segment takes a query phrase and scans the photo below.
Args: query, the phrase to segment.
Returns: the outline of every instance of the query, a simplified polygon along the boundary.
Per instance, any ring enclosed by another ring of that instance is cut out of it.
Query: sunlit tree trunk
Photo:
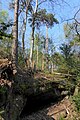
[[[19,0],[15,0],[15,4],[14,15],[14,19],[13,32],[13,37],[12,50],[12,56],[14,67],[13,69],[16,69],[18,64],[18,14],[19,4]],[[14,73],[15,75],[16,70]]]
[[[44,53],[42,56],[42,71],[44,71]]]
[[[48,53],[48,26],[46,24],[46,38],[45,49],[47,55]]]
[[[26,30],[27,21],[27,17],[29,6],[31,0],[27,0],[29,1],[26,1],[26,6],[25,17],[23,21],[23,27],[22,40],[22,48],[23,56],[25,59],[25,43],[24,42]]]
[[[30,64],[31,66],[29,67],[34,68],[34,64],[32,63],[34,63],[33,59],[34,51],[34,37],[35,25],[35,15],[37,11],[38,5],[38,0],[36,0],[36,3],[34,11],[33,9],[32,20],[32,29],[31,40],[31,44],[30,57]]]
[[[31,67],[30,65],[31,69],[33,66],[33,60],[34,48],[34,34],[35,26],[34,28],[35,23],[35,19],[33,14],[32,25],[32,29],[31,40],[31,44],[30,57],[30,63]]]
[[[44,55],[44,51],[45,51],[43,47],[43,49],[42,60],[42,71],[44,71],[44,60],[45,56]]]
[[[51,73],[53,73],[53,67],[54,69],[53,65],[54,67],[52,60],[51,62]]]
[[[45,46],[46,58],[46,68],[48,71],[48,65],[49,67],[48,62],[48,26],[46,24],[46,41]]]
[[[37,47],[37,70],[38,68],[38,59],[39,61],[38,56],[39,58],[38,53],[38,44]]]

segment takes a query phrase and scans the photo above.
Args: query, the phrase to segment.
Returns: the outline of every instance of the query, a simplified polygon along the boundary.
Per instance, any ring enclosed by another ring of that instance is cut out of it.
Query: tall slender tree
[[[33,58],[34,46],[34,36],[35,24],[35,18],[37,13],[38,5],[38,0],[36,0],[35,8],[33,9],[32,7],[32,29],[31,40],[31,44],[30,57],[30,63],[32,68],[34,66],[32,65],[33,63]]]
[[[48,31],[48,27],[50,27],[54,25],[54,23],[58,23],[57,19],[56,20],[53,14],[50,14],[49,13],[47,14],[46,10],[45,9],[37,10],[38,9],[38,3],[37,3],[37,5],[36,5],[37,7],[36,7],[36,12],[35,13],[32,11],[32,18],[29,19],[31,23],[31,27],[32,27],[32,35],[31,35],[32,36],[32,40],[31,40],[31,52],[30,52],[30,61],[32,61],[33,60],[33,51],[34,51],[34,31],[36,26],[39,27],[41,26],[41,24],[45,24],[47,26],[47,31]],[[46,33],[47,34],[46,40],[47,40],[47,42],[46,42],[46,48],[48,52],[48,32]],[[38,1],[37,1],[38,2]]]
[[[25,43],[24,42],[26,30],[27,20],[28,12],[30,4],[30,2],[33,0],[26,0],[25,5],[26,3],[25,7],[26,5],[25,16],[23,20],[23,26],[22,39],[22,47],[23,57],[25,57]]]
[[[46,13],[44,19],[44,23],[46,26],[46,37],[45,46],[46,60],[46,69],[50,68],[49,67],[48,62],[49,61],[48,58],[48,45],[49,41],[48,34],[48,28],[53,26],[55,22],[57,25],[58,21],[54,16],[53,14],[49,13],[47,15]]]
[[[14,19],[13,32],[13,38],[12,49],[12,53],[13,65],[14,69],[13,67],[14,71],[14,75],[16,73],[16,69],[18,64],[18,14],[19,4],[19,0],[15,0],[15,4],[14,15]]]

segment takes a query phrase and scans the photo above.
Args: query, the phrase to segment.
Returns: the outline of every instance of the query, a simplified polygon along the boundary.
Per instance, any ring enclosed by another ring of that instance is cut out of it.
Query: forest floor
[[[49,104],[45,106],[45,105],[41,108],[36,111],[34,109],[33,112],[28,115],[25,114],[24,117],[20,118],[20,120],[80,120],[80,112],[79,114],[76,110],[75,104],[72,101],[70,97],[66,95],[66,96],[61,99],[62,100],[56,101],[54,104],[54,101],[51,101],[50,104]],[[64,81],[65,77],[65,74],[64,76],[60,73],[54,72],[56,73],[51,74],[47,73],[49,74],[44,73],[39,71],[40,72],[35,72],[34,75],[34,80],[37,85],[41,84],[40,85],[42,86],[50,83],[59,83]],[[35,105],[33,109],[37,107],[36,105],[41,104],[39,103],[35,103]],[[32,107],[34,106],[30,106],[28,107]],[[36,102],[38,102],[37,100]],[[55,87],[55,84],[54,85]]]
[[[60,73],[55,72],[52,74],[46,73],[39,71],[37,71],[35,72],[30,69],[28,71],[24,70],[24,71],[20,68],[18,68],[18,71],[16,81],[13,81],[13,79],[8,80],[8,78],[4,79],[5,78],[3,77],[7,77],[6,72],[12,72],[10,71],[6,71],[12,69],[10,68],[9,68],[11,63],[7,62],[8,63],[4,62],[7,64],[3,64],[4,68],[3,70],[1,65],[0,67],[1,71],[0,72],[5,71],[2,76],[3,78],[0,78],[0,86],[2,86],[2,87],[7,85],[8,86],[11,88],[12,87],[15,94],[27,94],[27,96],[29,96],[34,97],[35,95],[38,96],[38,100],[41,97],[46,97],[46,95],[48,95],[49,98],[51,94],[51,96],[56,94],[57,98],[60,97],[61,93],[60,92],[59,90],[62,89],[65,89],[65,85],[68,83],[66,81],[67,75],[64,75]],[[33,109],[33,112],[27,115],[25,113],[24,117],[21,118],[21,120],[55,120],[53,119],[58,120],[80,120],[80,116],[79,115],[76,111],[76,109],[74,104],[66,94],[64,98],[58,101],[58,99],[55,103],[51,101],[47,107],[47,105],[42,108],[43,109],[38,109],[38,111],[34,111]],[[38,103],[36,104],[35,102],[35,106],[33,107],[37,107]],[[49,89],[51,93],[49,96]],[[48,92],[48,94],[46,94],[44,93]],[[4,91],[2,91],[4,95]],[[44,100],[48,100],[50,99],[46,99]],[[7,73],[9,74],[8,76],[11,74]],[[44,96],[39,96],[42,95]],[[4,103],[6,100],[5,98],[5,100]],[[58,90],[56,89],[60,89]],[[39,101],[35,101],[37,102]],[[16,96],[15,97],[16,99]],[[0,119],[1,120],[1,117]]]

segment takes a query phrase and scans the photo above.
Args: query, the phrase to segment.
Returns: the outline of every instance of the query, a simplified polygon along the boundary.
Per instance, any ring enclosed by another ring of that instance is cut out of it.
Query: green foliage
[[[8,19],[8,13],[5,11],[0,11],[0,55],[3,57],[11,56],[11,52],[12,42],[12,35],[10,31],[10,26],[11,28],[12,24]]]
[[[63,65],[62,64],[62,68],[64,68],[64,71],[68,73],[71,73],[73,68],[74,59],[73,58],[73,52],[71,46],[71,45],[66,44],[62,44],[62,46],[60,48],[62,54],[63,60],[62,58],[63,62],[61,61]]]
[[[62,46],[60,48],[62,53],[65,60],[68,61],[72,55],[71,50],[71,46],[66,44],[62,44]]]
[[[80,54],[79,56],[80,52],[80,47],[79,49],[80,45],[80,37],[79,33],[80,29],[80,25],[74,22],[73,24],[73,22],[69,24],[65,24],[64,26],[64,30],[65,36],[67,39],[69,43],[69,45],[67,46],[60,47],[62,52],[62,54],[64,58],[64,63],[63,61],[64,65],[63,64],[64,68],[64,72],[66,70],[70,73],[74,75],[75,75],[74,78],[76,81],[76,83],[77,85],[80,79]]]
[[[58,24],[59,23],[57,19],[55,18],[53,14],[49,13],[47,13],[45,9],[41,9],[43,10],[39,11],[39,13],[38,13],[40,17],[39,18],[42,23],[43,21],[43,24],[45,24],[49,26],[50,27],[51,27],[55,24],[54,23]]]
[[[72,40],[74,39],[75,33],[76,32],[75,29],[75,24],[74,23],[70,23],[68,24],[64,24],[64,28],[65,38],[71,41]]]
[[[80,32],[79,34],[80,29],[80,25],[75,22],[71,22],[73,23],[65,24],[64,23],[64,28],[65,38],[69,41],[71,46],[80,45]]]
[[[65,120],[65,117],[64,119],[61,115],[59,119],[60,120]]]
[[[78,76],[76,77],[80,77],[80,59],[77,54],[75,56],[74,54],[73,61],[73,72]]]
[[[22,50],[21,45],[20,41],[19,43],[18,41],[18,63],[21,68],[24,68],[25,66],[25,62]]]
[[[29,85],[25,83],[19,84],[14,83],[13,90],[15,94],[25,94],[26,96],[27,91],[30,86]]]
[[[76,96],[72,96],[74,97],[72,98],[75,103],[77,109],[80,113],[80,94],[79,92]]]
[[[47,13],[46,9],[40,9],[40,11],[39,9],[35,15],[33,15],[31,16],[34,17],[35,16],[35,27],[39,28],[42,24],[49,25],[47,26],[51,27],[55,24],[54,23],[58,24],[59,23],[57,19],[56,19],[52,13]],[[32,20],[33,18],[29,18],[28,20],[30,24],[31,27],[32,25]],[[32,12],[31,11],[31,13],[32,13]]]
[[[57,52],[55,52],[51,57],[52,60],[55,65],[59,67],[61,63],[62,66],[61,62],[63,62],[63,58],[61,54]]]
[[[8,15],[7,11],[2,10],[1,12],[0,10],[0,23],[7,22],[8,18],[7,20],[8,17]]]
[[[4,86],[0,86],[0,95],[7,93],[6,92],[6,87]]]
[[[21,68],[24,68],[25,67],[25,63],[23,55],[19,53],[18,56],[18,63]]]
[[[27,84],[22,84],[19,86],[19,89],[20,93],[21,93],[25,94],[23,93],[27,92],[28,86]]]

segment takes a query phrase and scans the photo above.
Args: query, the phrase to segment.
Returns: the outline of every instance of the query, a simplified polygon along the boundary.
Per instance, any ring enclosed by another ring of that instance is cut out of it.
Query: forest
[[[70,1],[66,0],[5,0],[1,0],[0,3],[0,120],[80,120],[80,5],[79,0]]]

